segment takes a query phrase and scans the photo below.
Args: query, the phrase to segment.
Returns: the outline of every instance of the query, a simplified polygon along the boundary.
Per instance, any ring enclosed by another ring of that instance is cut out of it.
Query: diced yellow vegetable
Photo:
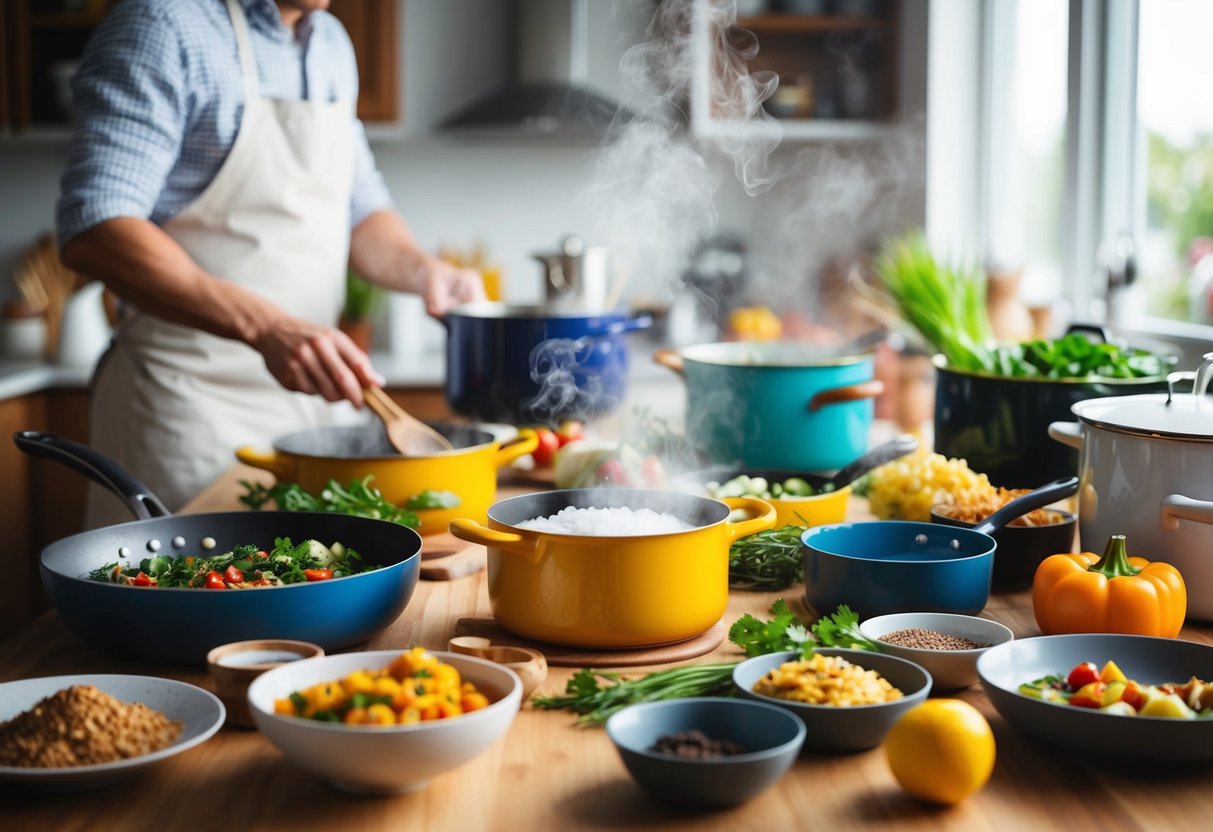
[[[1140,716],[1146,716],[1185,719],[1195,719],[1195,713],[1185,704],[1181,698],[1174,694],[1160,694],[1149,698],[1144,706],[1140,711]]]
[[[1117,682],[1127,682],[1127,677],[1115,663],[1114,661],[1108,660],[1100,671],[1100,680],[1106,683]]]

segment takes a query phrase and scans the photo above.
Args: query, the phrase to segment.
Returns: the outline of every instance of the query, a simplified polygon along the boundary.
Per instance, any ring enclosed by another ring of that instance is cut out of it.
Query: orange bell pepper
[[[1180,573],[1170,564],[1127,556],[1124,535],[1112,535],[1102,557],[1090,552],[1054,555],[1045,559],[1038,568],[1033,582],[1033,603],[1036,620],[1043,634],[1074,633],[1119,633],[1166,637],[1177,637],[1186,615],[1186,588]]]

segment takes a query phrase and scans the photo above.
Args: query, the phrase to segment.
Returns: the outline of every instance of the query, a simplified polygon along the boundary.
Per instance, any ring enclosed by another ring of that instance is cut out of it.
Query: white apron
[[[265,297],[295,317],[335,326],[343,303],[348,255],[350,194],[353,175],[353,103],[262,99],[244,12],[238,0],[226,0],[237,40],[244,83],[245,107],[234,145],[217,175],[203,193],[162,228],[206,271]],[[270,374],[260,353],[238,341],[222,338],[140,312],[120,327],[110,349],[98,364],[93,395],[90,444],[128,469],[174,511],[236,462],[233,449],[246,443],[266,447],[274,437],[294,431],[351,421],[356,413],[346,402],[335,406],[316,396],[285,391]],[[91,487],[88,502],[89,528],[134,519],[123,503],[98,486]]]

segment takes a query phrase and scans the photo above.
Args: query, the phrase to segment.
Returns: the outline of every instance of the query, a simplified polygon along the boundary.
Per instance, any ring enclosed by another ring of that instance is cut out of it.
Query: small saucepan
[[[802,534],[806,602],[821,614],[828,614],[841,604],[848,604],[863,618],[900,612],[941,612],[975,615],[985,607],[990,593],[996,541],[990,534],[1025,513],[1076,493],[1079,478],[1073,476],[1054,481],[1015,499],[971,529],[921,522],[899,521],[868,521],[811,527]]]
[[[43,587],[68,627],[89,645],[130,657],[202,664],[211,648],[232,642],[271,638],[311,642],[331,651],[365,641],[395,621],[409,601],[418,582],[421,539],[415,531],[399,524],[355,516],[315,512],[222,512],[173,516],[145,486],[109,458],[84,445],[45,433],[24,430],[13,435],[18,449],[68,465],[122,497],[138,520],[76,534],[49,544],[39,556]],[[262,588],[224,589],[141,587],[91,580],[88,573],[115,561],[138,561],[153,554],[171,557],[222,553],[248,543],[270,551],[277,537],[318,540],[328,546],[337,541],[361,554],[364,563],[380,568],[342,578]]]

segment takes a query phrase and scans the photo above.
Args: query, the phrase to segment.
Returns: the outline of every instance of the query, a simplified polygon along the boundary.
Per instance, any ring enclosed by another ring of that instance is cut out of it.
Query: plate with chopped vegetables
[[[1001,715],[1016,728],[1046,741],[1075,751],[1103,753],[1125,760],[1196,761],[1213,760],[1213,689],[1206,683],[1213,678],[1213,646],[1181,640],[1117,634],[1073,634],[1020,639],[990,648],[977,662],[983,688]]]
[[[88,474],[125,500],[139,520],[88,531],[49,544],[39,556],[43,586],[65,623],[76,635],[97,648],[140,658],[202,664],[209,650],[221,644],[265,637],[312,642],[330,651],[363,642],[395,621],[410,600],[419,576],[421,538],[415,530],[397,523],[346,514],[307,512],[226,512],[173,516],[149,490],[112,461],[84,445],[46,434],[22,431],[13,438],[22,451],[60,461]]]

